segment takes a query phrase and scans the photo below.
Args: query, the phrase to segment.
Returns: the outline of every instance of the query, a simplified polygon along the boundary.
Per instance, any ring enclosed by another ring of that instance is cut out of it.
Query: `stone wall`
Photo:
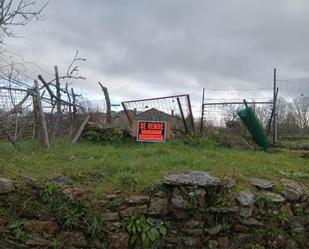
[[[205,172],[195,172],[168,175],[163,179],[162,183],[155,186],[142,195],[124,196],[117,191],[107,195],[102,199],[96,201],[101,221],[101,234],[97,236],[90,236],[89,228],[85,229],[77,226],[68,227],[59,221],[54,213],[40,213],[32,216],[24,213],[17,214],[23,222],[20,228],[26,235],[24,239],[16,238],[16,233],[12,224],[3,219],[5,210],[12,208],[7,200],[13,195],[17,196],[24,186],[16,188],[15,183],[6,179],[0,179],[0,235],[0,248],[109,248],[113,249],[144,248],[136,242],[132,244],[132,230],[128,231],[128,226],[132,220],[132,216],[141,217],[154,226],[167,228],[165,232],[150,240],[149,248],[228,248],[232,249],[243,248],[257,249],[262,248],[309,248],[309,195],[307,187],[301,183],[286,178],[276,182],[255,178],[249,179],[247,189],[240,189],[232,179],[220,179]],[[75,188],[60,177],[56,182],[61,184],[62,194],[71,200],[92,198],[90,193],[84,190]],[[33,195],[37,194],[37,187],[32,187]],[[136,231],[137,235],[141,235],[144,231]],[[143,229],[149,229],[146,225]]]

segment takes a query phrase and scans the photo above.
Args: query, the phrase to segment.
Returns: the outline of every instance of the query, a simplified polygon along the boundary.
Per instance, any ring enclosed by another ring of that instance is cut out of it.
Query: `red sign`
[[[137,140],[137,141],[150,142],[165,142],[166,140],[166,122],[158,121],[138,121]]]

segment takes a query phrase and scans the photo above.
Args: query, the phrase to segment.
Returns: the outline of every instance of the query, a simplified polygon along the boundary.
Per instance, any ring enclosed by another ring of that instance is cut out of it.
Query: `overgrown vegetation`
[[[157,143],[153,144],[122,143],[101,145],[96,143],[83,142],[76,145],[72,145],[64,141],[58,141],[53,143],[50,150],[46,151],[32,141],[20,143],[21,150],[17,151],[6,143],[0,143],[0,171],[2,176],[17,180],[21,174],[41,180],[45,180],[53,176],[60,175],[67,176],[73,180],[75,186],[84,186],[94,191],[98,194],[105,193],[118,189],[127,192],[141,192],[153,185],[165,175],[171,172],[183,172],[191,170],[201,170],[208,171],[220,177],[232,177],[237,180],[237,188],[242,189],[241,185],[246,184],[248,176],[261,177],[268,179],[278,179],[284,177],[292,178],[307,183],[309,178],[309,160],[300,157],[301,152],[293,151],[280,151],[273,153],[266,153],[262,151],[246,150],[239,150],[222,147],[212,140],[200,138],[184,138],[177,140],[170,140],[166,143],[162,144]]]
[[[101,214],[104,208],[99,202],[97,203],[96,198],[92,196],[87,199],[82,196],[79,198],[70,198],[62,192],[61,188],[57,185],[51,184],[40,183],[36,186],[22,186],[16,193],[12,194],[2,203],[0,216],[0,220],[5,220],[8,224],[8,231],[4,231],[2,235],[3,237],[13,236],[16,241],[24,242],[28,239],[25,230],[25,225],[27,224],[24,220],[41,216],[48,216],[52,215],[56,219],[58,224],[64,229],[74,229],[81,230],[93,239],[104,239],[105,235],[102,229],[103,225],[101,219]],[[51,240],[50,248],[57,248],[62,243],[56,237]]]
[[[159,248],[156,246],[159,246],[161,238],[166,235],[167,231],[167,230],[165,226],[161,224],[157,224],[152,220],[149,218],[147,218],[143,215],[138,212],[135,212],[132,217],[129,218],[127,229],[131,234],[130,243],[130,245],[134,246],[135,245],[139,245],[143,246],[144,249],[153,248]]]

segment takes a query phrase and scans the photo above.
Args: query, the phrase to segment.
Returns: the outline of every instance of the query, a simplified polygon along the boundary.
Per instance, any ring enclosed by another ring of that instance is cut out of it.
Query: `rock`
[[[134,196],[130,196],[130,197],[125,199],[125,203],[129,205],[139,205],[146,204],[148,203],[150,198],[148,197],[150,196],[140,195],[136,195]]]
[[[229,249],[236,249],[243,248],[244,245],[249,242],[253,240],[252,239],[250,235],[251,234],[241,234],[243,235],[235,236],[234,236],[232,240],[229,244]]]
[[[84,199],[89,199],[91,196],[91,192],[88,190],[81,188],[73,188],[69,187],[62,190],[62,192],[72,200],[77,199],[83,198]]]
[[[208,248],[211,249],[216,249],[218,246],[218,242],[215,240],[209,240],[208,243]]]
[[[184,227],[193,229],[196,228],[203,228],[204,224],[204,222],[202,221],[192,219],[188,221],[184,224]]]
[[[235,213],[239,211],[239,207],[237,206],[233,206],[235,207],[210,207],[209,210],[211,213]]]
[[[283,205],[280,210],[280,213],[285,215],[289,217],[295,216],[294,215],[294,214],[290,204],[288,203],[284,205]]]
[[[103,228],[104,232],[111,232],[111,231],[115,232],[121,230],[123,228],[123,224],[119,221],[115,221],[117,222],[107,222],[105,226]]]
[[[184,245],[189,248],[195,248],[197,243],[197,242],[196,238],[188,237],[186,237],[182,239]]]
[[[164,198],[168,197],[168,194],[165,192],[161,190],[156,191],[153,195],[153,196],[157,197]]]
[[[257,178],[251,178],[250,182],[251,184],[252,185],[261,189],[271,189],[276,183],[275,181],[271,181],[263,179]]]
[[[176,188],[175,188],[172,194],[171,203],[172,207],[178,209],[190,209],[192,206],[189,202],[187,197],[183,195],[185,195],[180,189]]]
[[[153,197],[150,202],[150,204],[148,208],[148,213],[151,215],[158,215],[163,216],[167,215],[168,211],[168,199],[165,198]]]
[[[281,193],[286,199],[290,201],[294,201],[300,199],[305,193],[305,187],[301,184],[295,181],[287,179],[282,179],[281,181],[283,185],[283,189],[281,192]]]
[[[285,245],[285,249],[295,249],[299,248],[299,246],[296,241],[295,241],[292,239],[287,239]]]
[[[263,226],[265,225],[261,222],[260,222],[254,218],[250,217],[252,218],[248,218],[242,219],[240,220],[241,224],[249,226]]]
[[[251,207],[241,207],[240,210],[240,216],[244,218],[247,218],[252,216],[253,206],[249,206]]]
[[[215,226],[210,228],[205,229],[208,234],[212,236],[214,236],[218,234],[219,234],[222,229],[222,225],[220,224],[219,224]]]
[[[175,210],[174,212],[174,216],[176,220],[182,220],[187,219],[189,215],[188,214],[186,211],[182,210]]]
[[[136,211],[137,211],[143,214],[147,213],[147,206],[145,205],[141,205],[143,206],[129,207],[124,209],[120,211],[120,214],[121,218],[127,218],[131,217],[134,213]]]
[[[104,197],[106,201],[113,201],[119,198],[119,194],[112,193],[110,194],[109,194]]]
[[[39,233],[44,232],[48,234],[53,235],[57,233],[58,227],[57,223],[54,221],[49,220],[47,221],[32,220],[27,222],[24,225],[25,230],[28,232],[33,233]]]
[[[255,195],[249,190],[247,190],[239,192],[236,198],[242,207],[243,206],[252,206],[254,203],[255,199]]]
[[[301,214],[305,213],[306,208],[309,206],[309,202],[307,203],[295,203],[292,207],[293,211],[295,215],[303,215]]]
[[[129,234],[124,232],[119,232],[121,233],[112,233],[108,234],[109,248],[112,249],[125,249],[129,248]]]
[[[101,242],[100,240],[96,239],[91,241],[90,240],[89,248],[94,249],[98,249],[107,248],[106,242]]]
[[[163,238],[162,245],[164,245],[163,249],[164,248],[168,248],[172,249],[174,248],[178,248],[178,246],[177,246],[179,243],[179,239],[177,235],[177,230],[170,230],[166,236],[164,237]]]
[[[239,224],[235,224],[237,225],[234,225],[233,230],[234,232],[239,233],[246,233],[250,230],[249,229],[247,226]]]
[[[236,181],[234,179],[230,178],[229,177],[226,181],[225,179],[224,187],[227,189],[231,189],[236,185]]]
[[[76,231],[66,231],[62,233],[61,232],[61,236],[60,240],[62,241],[63,247],[64,248],[72,248],[70,247],[77,248],[83,248],[87,246],[87,241],[84,234],[80,232]]]
[[[178,186],[181,185],[198,186],[202,187],[215,186],[219,186],[224,184],[224,182],[217,177],[213,176],[212,176],[206,172],[198,171],[193,171],[189,173],[184,173],[172,174],[165,177],[164,178],[163,182],[168,185]]]
[[[0,178],[0,194],[4,194],[12,192],[16,191],[15,190],[15,182],[5,178]]]
[[[266,191],[262,193],[262,196],[266,197],[269,200],[274,203],[282,203],[286,200],[282,195],[271,192]]]
[[[296,238],[296,237],[300,237],[304,236],[305,232],[305,228],[304,223],[306,222],[304,218],[305,217],[299,216],[295,216],[291,218],[289,222],[290,227],[289,229],[292,236]]]
[[[190,235],[196,237],[203,235],[203,229],[199,228],[191,229],[192,228],[188,229],[182,229],[181,231],[187,235]]]
[[[118,213],[116,212],[110,212],[106,213],[103,213],[102,215],[102,219],[105,221],[119,221],[120,219],[120,217]]]
[[[72,185],[73,183],[71,179],[65,176],[57,176],[50,178],[50,182],[61,185]]]
[[[229,240],[229,239],[226,235],[225,237],[221,237],[217,239],[218,245],[218,246],[220,249],[224,249],[228,248]]]
[[[195,189],[194,191],[199,207],[203,207],[204,206],[206,201],[205,198],[206,194],[206,190],[202,188],[197,188],[199,189]]]
[[[50,241],[41,237],[37,236],[32,237],[31,239],[27,240],[25,244],[32,247],[49,248],[48,247],[50,243]]]

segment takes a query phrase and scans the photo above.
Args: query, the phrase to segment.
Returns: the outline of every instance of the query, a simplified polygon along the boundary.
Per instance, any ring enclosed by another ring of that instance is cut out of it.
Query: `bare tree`
[[[38,21],[43,19],[42,13],[43,9],[48,5],[48,1],[44,1],[43,5],[38,4],[39,1],[33,0],[0,0],[0,28],[5,36],[14,37],[15,35],[12,28],[18,26],[24,26],[33,20]]]
[[[8,81],[10,76],[11,79],[17,79],[20,74],[26,74],[27,69],[24,63],[20,63],[16,62],[15,58],[15,54],[6,49],[4,43],[4,39],[7,37],[17,37],[13,30],[17,27],[24,26],[33,21],[39,21],[44,19],[42,13],[47,5],[49,0],[0,0],[0,66],[0,78]]]
[[[309,97],[300,97],[302,98],[295,99],[293,102],[293,106],[295,110],[295,115],[298,125],[302,131],[303,130],[309,126]]]

